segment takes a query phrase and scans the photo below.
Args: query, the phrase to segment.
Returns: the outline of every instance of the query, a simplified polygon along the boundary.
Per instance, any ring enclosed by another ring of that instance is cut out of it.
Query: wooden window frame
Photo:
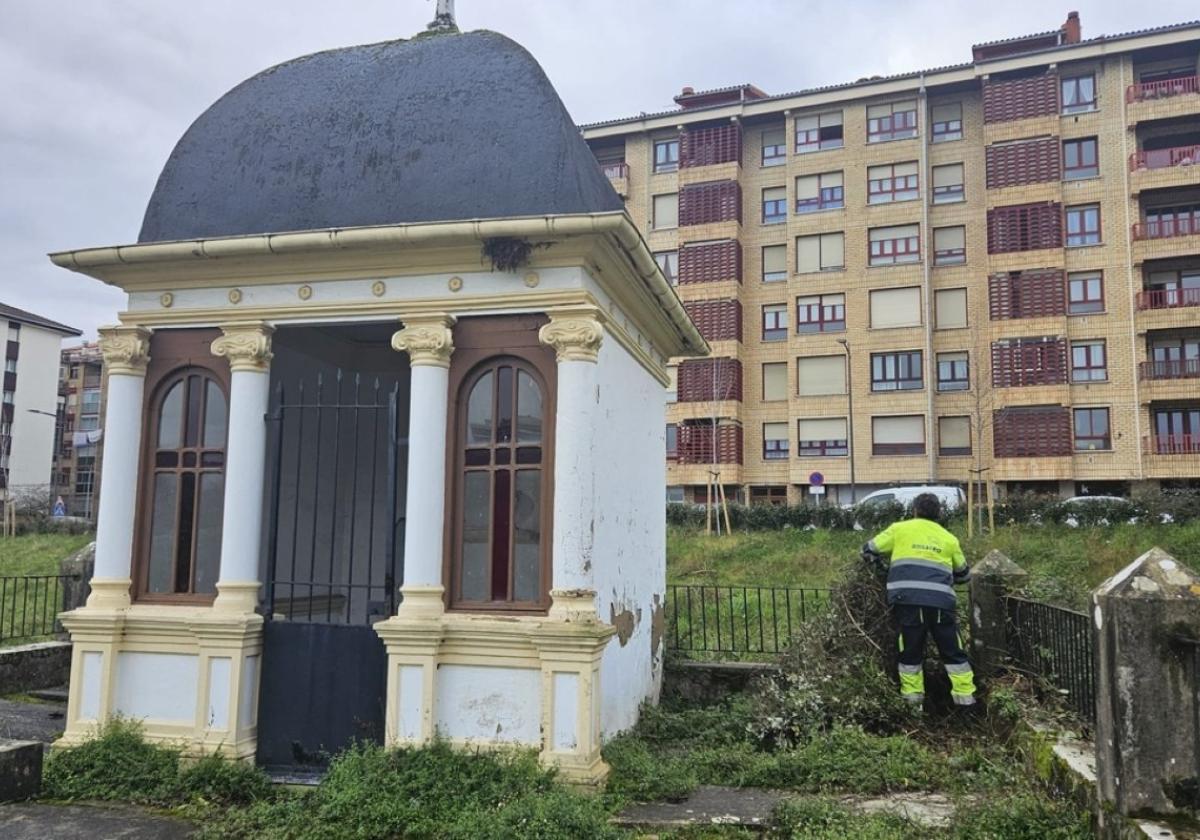
[[[654,141],[652,150],[653,154],[653,160],[652,164],[654,173],[667,173],[677,171],[680,167],[680,152],[681,146],[680,137],[672,138]],[[666,150],[663,160],[659,161],[659,152],[660,146]],[[675,157],[671,158],[671,148],[673,144]]]
[[[1112,451],[1111,410],[1107,407],[1101,406],[1099,407],[1078,407],[1072,409],[1072,434],[1073,448],[1075,452]],[[1098,412],[1103,413],[1105,430],[1103,434],[1096,434],[1093,415]],[[1080,416],[1085,413],[1088,418],[1091,434],[1079,435],[1079,424]],[[1081,446],[1080,442],[1093,442],[1100,443],[1099,447]]]
[[[1089,339],[1085,340],[1072,341],[1069,348],[1070,356],[1070,380],[1072,384],[1099,382],[1104,382],[1108,380],[1107,367],[1107,348],[1105,339]],[[1076,349],[1083,350],[1084,364],[1076,365]],[[1092,375],[1098,371],[1102,374],[1098,377]],[[1095,359],[1098,354],[1099,360]],[[1081,372],[1086,375],[1079,375]]]
[[[870,117],[868,108],[867,125],[867,143],[889,142],[895,140],[911,139],[917,137],[919,132],[918,117],[918,107],[915,100],[901,100],[898,102],[886,103],[892,110],[887,116],[877,117]],[[896,104],[912,102],[912,108],[900,111],[895,110]]]
[[[843,148],[845,144],[845,135],[844,112],[839,110],[824,112],[813,115],[805,115],[796,119],[795,136],[795,151],[799,154],[810,153],[832,149]],[[838,121],[835,126],[841,130],[835,136],[831,133],[824,135],[824,129],[833,129],[836,124],[822,125],[823,118],[837,115]],[[803,119],[816,119],[816,128],[799,128],[799,122]]]
[[[1102,224],[1101,205],[1097,202],[1085,204],[1069,206],[1064,209],[1064,234],[1065,248],[1085,247],[1103,244],[1102,235]],[[1071,229],[1071,220],[1073,215],[1078,215],[1080,223],[1079,232],[1072,234]],[[1094,210],[1095,227],[1088,227],[1088,218]]]
[[[1067,314],[1073,316],[1103,313],[1105,309],[1104,283],[1103,272],[1080,272],[1068,274],[1067,279]],[[1099,297],[1090,297],[1089,292],[1089,285],[1092,280],[1099,282]],[[1073,296],[1073,289],[1076,283],[1082,284],[1083,296],[1076,300]],[[1081,308],[1074,311],[1073,306],[1089,307],[1098,303],[1100,308]]]
[[[868,204],[885,204],[916,200],[920,198],[920,172],[897,176],[895,172],[896,167],[912,162],[907,161],[897,164],[882,164],[868,168]],[[877,173],[885,168],[889,174],[873,178],[869,177],[873,169]]]
[[[937,378],[936,388],[938,392],[970,391],[970,351],[944,351],[936,354]],[[943,378],[942,372],[943,363],[950,365],[951,376]],[[942,356],[959,355],[966,355],[964,360],[950,359],[943,362]],[[962,365],[962,377],[956,375],[958,365]]]
[[[765,187],[762,191],[762,224],[771,225],[785,223],[788,215],[788,205],[786,185],[781,187]],[[784,194],[782,198],[768,199],[766,196],[768,191],[782,189]]]
[[[770,423],[763,423],[763,448],[762,457],[764,461],[788,460],[790,456],[790,440],[788,437],[767,439],[765,428]],[[781,424],[785,426],[789,425],[785,422]]]
[[[229,411],[231,375],[228,364],[211,353],[211,343],[223,334],[217,329],[155,330],[151,337],[141,417],[141,439],[133,555],[131,571],[133,583],[132,595],[135,602],[148,604],[207,605],[214,601],[217,593],[153,593],[149,591],[150,554],[153,519],[153,491],[158,431],[158,411],[171,386],[191,370],[210,377],[222,388]],[[222,472],[228,470],[228,415],[226,441],[222,450],[226,456]],[[194,562],[196,548],[196,534],[192,536],[192,554]],[[189,587],[194,586],[194,567]]]
[[[762,342],[769,342],[786,341],[788,336],[787,314],[788,306],[784,304],[764,304],[761,311],[762,323]]]
[[[1098,137],[1089,137],[1066,139],[1062,141],[1062,177],[1063,181],[1088,179],[1099,176]],[[1068,147],[1075,147],[1075,165],[1068,165]],[[1083,163],[1085,151],[1088,147],[1090,143],[1092,159],[1090,164]]]
[[[923,365],[923,350],[906,350],[904,351],[892,351],[870,354],[871,370],[871,391],[877,393],[924,390]],[[876,377],[876,365],[877,361],[883,364],[882,376]],[[895,375],[889,376],[887,368],[889,359]],[[901,369],[907,367],[907,376]],[[909,387],[903,387],[907,382]]]
[[[443,572],[446,608],[451,611],[478,614],[526,615],[546,615],[551,603],[550,591],[553,587],[552,553],[554,518],[554,466],[556,445],[557,365],[553,349],[541,344],[537,337],[540,327],[549,322],[544,315],[469,317],[461,319],[453,330],[455,351],[451,358],[448,395],[446,468],[449,479],[446,483]],[[537,602],[466,602],[461,597],[461,539],[464,488],[466,400],[469,396],[468,384],[474,382],[482,367],[505,358],[534,372],[542,388],[543,431],[541,468],[542,474],[540,565],[542,584]],[[409,488],[409,492],[418,492],[419,488]]]
[[[921,262],[920,230],[917,224],[918,231],[916,235],[872,240],[868,230],[868,264],[873,267],[917,263]],[[913,225],[898,225],[894,227],[905,227]]]
[[[959,109],[959,117],[953,120],[931,121],[931,143],[935,144],[963,139],[962,101],[953,103],[944,103],[944,105],[957,105]]]
[[[762,145],[761,166],[766,167],[782,165],[786,164],[787,152],[787,146],[786,127],[779,129],[765,129],[761,134]],[[770,144],[766,142],[767,134],[772,131],[782,131],[783,137],[783,142],[778,144]]]
[[[799,176],[794,180],[798,183],[800,179],[806,177],[815,177],[817,181],[817,197],[802,199],[799,194],[799,189],[797,184],[794,211],[797,215],[802,215],[834,209],[841,209],[845,208],[844,193],[844,178],[843,171],[834,171]],[[835,174],[843,176],[843,183],[827,187],[822,184],[826,177]]]
[[[1098,110],[1098,93],[1095,72],[1060,77],[1060,101],[1062,114],[1074,114],[1085,113]],[[1091,98],[1087,100],[1079,99],[1068,106],[1067,102],[1067,93],[1069,86],[1074,90],[1077,97],[1082,91],[1081,82],[1086,79],[1091,81]]]
[[[844,332],[846,328],[845,293],[829,293],[817,295],[807,295],[796,298],[796,334],[813,334],[831,332]],[[826,297],[841,297],[843,301],[839,304],[825,302]],[[813,297],[817,299],[816,303],[801,304],[802,300]],[[809,325],[816,324],[816,329],[802,329],[801,324]],[[816,319],[810,317],[815,311]],[[803,312],[804,318],[800,318]]]

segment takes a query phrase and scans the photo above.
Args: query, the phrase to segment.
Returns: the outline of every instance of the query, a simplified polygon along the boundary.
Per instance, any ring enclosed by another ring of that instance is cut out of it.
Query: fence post
[[[93,542],[60,562],[59,573],[62,577],[62,611],[67,612],[83,606],[90,592],[90,581],[94,571],[95,543]]]
[[[999,550],[992,550],[971,571],[970,594],[970,617],[973,666],[977,673],[987,676],[995,674],[1002,666],[1008,656],[1006,596],[1024,586],[1029,574]]]
[[[1160,548],[1153,548],[1101,585],[1093,595],[1097,719],[1095,740],[1100,796],[1121,814],[1171,814],[1196,809],[1200,764],[1200,683],[1196,668],[1200,653],[1187,640],[1200,640],[1200,579]]]

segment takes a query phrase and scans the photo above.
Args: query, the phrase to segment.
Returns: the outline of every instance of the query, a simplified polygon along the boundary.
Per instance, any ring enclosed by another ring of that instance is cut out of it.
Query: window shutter
[[[893,168],[895,177],[914,175],[919,174],[919,167],[916,161],[895,164]]]
[[[767,188],[763,190],[763,201],[786,200],[786,187],[775,187],[773,188]]]
[[[967,288],[953,289],[935,291],[935,323],[937,329],[945,329],[964,328],[968,326]]]
[[[786,245],[778,245],[776,246],[767,246],[762,249],[763,267],[764,272],[787,272],[787,262]]]
[[[939,448],[943,450],[950,449],[969,449],[971,445],[971,429],[970,418],[965,416],[939,417]]]
[[[954,227],[934,228],[934,251],[945,251],[965,248],[965,226],[956,226]]]
[[[964,184],[963,175],[963,163],[938,166],[934,166],[932,174],[934,187],[944,187]]]
[[[762,146],[769,146],[782,145],[786,143],[786,131],[782,128],[766,130],[762,134]]]
[[[803,441],[847,440],[847,422],[845,418],[820,418],[818,419],[798,419],[798,440]]]
[[[921,293],[919,287],[904,287],[906,288],[876,290],[870,291],[870,325],[871,329],[911,326],[918,326],[922,323],[921,314]]]
[[[763,434],[764,440],[788,440],[788,422],[772,422],[763,424]]]
[[[813,199],[817,198],[819,194],[819,176],[815,175],[801,176],[796,179],[796,200]]]
[[[787,363],[766,363],[762,365],[763,381],[763,401],[785,400],[788,398],[787,379]]]
[[[802,273],[820,271],[820,235],[798,237],[796,241],[797,261],[797,272]]]
[[[844,175],[842,171],[823,173],[821,176],[821,186],[825,188],[838,187],[843,186]]]
[[[834,356],[805,357],[797,359],[798,395],[803,396],[814,396],[846,393],[845,355]]]
[[[925,439],[925,429],[924,418],[921,414],[907,416],[879,417],[873,418],[873,442],[877,444],[923,444]]]
[[[653,228],[658,229],[674,228],[678,226],[679,215],[678,211],[679,205],[678,194],[666,194],[654,196],[653,201]]]
[[[962,107],[960,102],[932,106],[932,122],[945,122],[961,120],[962,116]]]
[[[986,123],[1010,121],[1037,116],[1058,115],[1058,76],[1052,72],[1042,75],[1017,79],[985,82],[983,88],[984,119]]]
[[[845,266],[844,251],[844,233],[838,233],[821,234],[821,268],[830,268],[841,267]]]

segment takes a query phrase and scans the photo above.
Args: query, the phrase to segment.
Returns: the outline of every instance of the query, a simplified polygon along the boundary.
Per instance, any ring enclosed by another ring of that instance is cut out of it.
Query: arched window
[[[452,606],[482,609],[537,610],[548,604],[551,500],[550,441],[553,417],[547,415],[546,383],[533,365],[509,355],[489,358],[473,368],[459,387],[456,408],[456,478],[455,543],[451,554]]]
[[[142,501],[143,535],[140,554],[139,594],[149,599],[187,597],[205,601],[214,595],[219,569],[223,508],[225,455],[228,417],[227,399],[223,383],[208,368],[191,366],[170,373],[155,386],[146,414]]]

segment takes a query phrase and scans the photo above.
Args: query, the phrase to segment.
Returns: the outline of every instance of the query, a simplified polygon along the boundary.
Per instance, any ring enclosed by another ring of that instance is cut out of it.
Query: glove
[[[861,559],[866,563],[873,566],[879,572],[887,572],[887,564],[883,556],[870,548],[870,543],[863,545],[861,552]]]

